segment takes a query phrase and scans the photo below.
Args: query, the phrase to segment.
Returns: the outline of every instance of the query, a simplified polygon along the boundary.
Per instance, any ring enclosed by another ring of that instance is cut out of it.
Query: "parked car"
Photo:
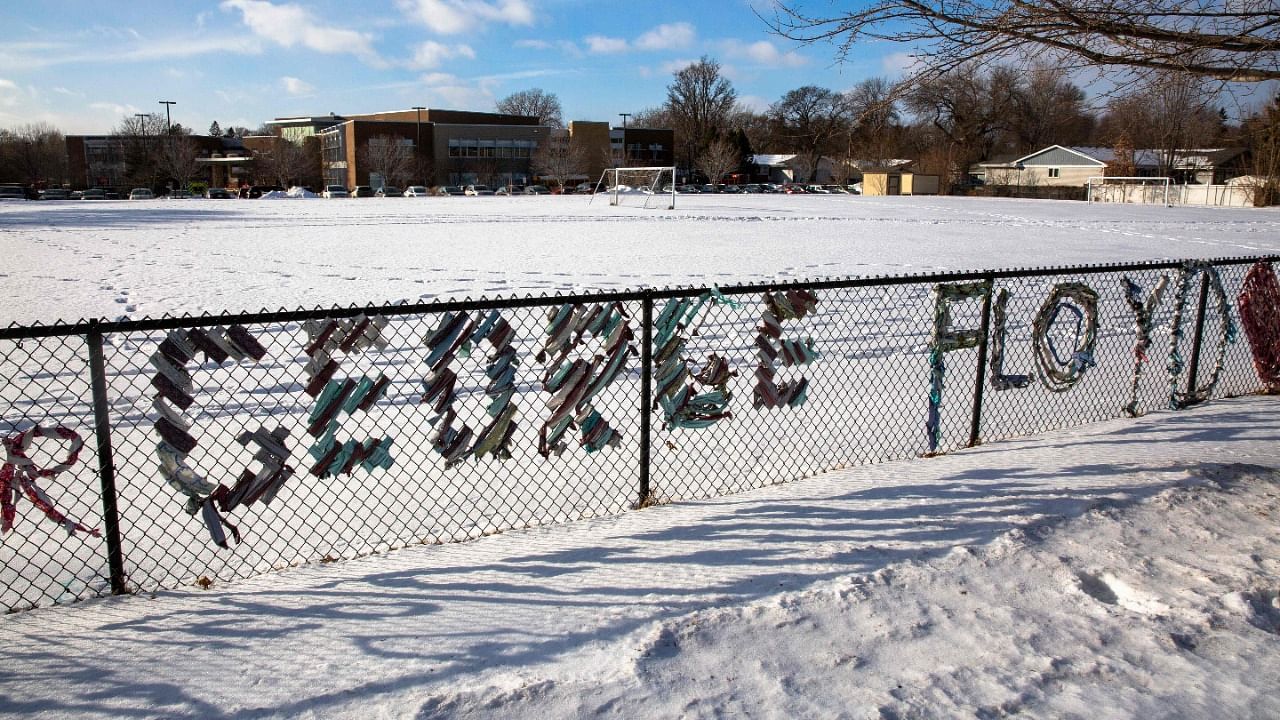
[[[749,194],[760,194],[766,192],[761,184],[751,183],[742,187],[742,192]]]
[[[735,184],[724,185],[722,192],[729,194],[740,194],[744,192],[741,187]]]
[[[431,194],[428,187],[420,185],[411,185],[405,189],[404,194],[405,197],[426,197]]]
[[[81,195],[81,200],[104,200],[108,198],[105,190],[101,188],[91,188],[83,191]]]
[[[524,194],[524,189],[523,187],[512,185],[498,187],[493,193],[498,196],[509,196]]]
[[[807,194],[806,190],[801,185],[789,184],[782,187],[782,192],[786,194]]]
[[[529,195],[548,195],[552,193],[545,185],[532,185],[526,187],[524,190],[524,194]]]
[[[41,200],[69,200],[71,194],[69,190],[58,188],[51,188],[41,192],[40,197]]]
[[[215,188],[208,188],[205,193],[204,196],[209,199],[234,199],[235,195],[226,189],[214,187]]]
[[[174,190],[169,193],[168,198],[171,199],[189,199],[193,197],[192,193],[186,190]]]
[[[129,192],[128,200],[150,200],[156,198],[150,189],[144,188],[135,188]]]
[[[574,187],[575,193],[582,194],[594,194],[596,187],[596,183],[587,182],[583,182]]]
[[[831,194],[831,192],[822,185],[812,184],[803,187],[804,191],[811,194]]]
[[[323,198],[329,199],[332,198],[345,198],[349,197],[349,193],[346,187],[341,185],[327,185],[321,194]]]
[[[285,192],[285,188],[275,185],[257,185],[247,188],[247,197],[251,199],[257,199],[270,192]],[[242,187],[242,192],[245,190]]]
[[[376,191],[376,197],[404,197],[404,192],[398,188],[393,186],[384,186]]]
[[[21,186],[11,185],[0,186],[0,200],[8,201],[25,200],[26,198],[25,191]]]
[[[376,194],[372,186],[362,185],[357,185],[352,190],[349,197],[356,198],[362,198],[375,197]]]
[[[456,186],[442,186],[437,189],[437,194],[441,196],[461,196],[465,195],[463,188]]]
[[[471,185],[467,185],[463,193],[468,196],[492,196],[496,193],[487,186],[482,184],[473,184]]]

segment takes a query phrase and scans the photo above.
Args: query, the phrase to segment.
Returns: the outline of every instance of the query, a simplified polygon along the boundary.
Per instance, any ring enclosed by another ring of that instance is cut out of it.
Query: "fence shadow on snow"
[[[613,514],[649,504],[735,493],[853,465],[938,453],[995,440],[1276,388],[1279,289],[1268,257],[1013,270],[526,298],[16,327],[0,330],[4,525],[0,604],[11,610],[105,594],[222,582],[302,563],[343,559],[415,544],[461,541],[514,528]]]

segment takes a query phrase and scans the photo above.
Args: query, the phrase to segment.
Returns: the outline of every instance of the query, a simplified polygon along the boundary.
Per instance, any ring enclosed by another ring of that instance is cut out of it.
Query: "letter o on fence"
[[[1045,388],[1053,392],[1063,392],[1072,388],[1095,363],[1093,356],[1098,326],[1098,293],[1084,283],[1061,283],[1054,286],[1033,321],[1033,354],[1039,371],[1038,375]],[[1076,316],[1076,338],[1071,354],[1063,358],[1048,332],[1064,311]]]

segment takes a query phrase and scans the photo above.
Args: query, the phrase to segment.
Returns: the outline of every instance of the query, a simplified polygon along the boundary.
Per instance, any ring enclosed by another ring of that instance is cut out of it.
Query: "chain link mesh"
[[[1180,292],[1176,264],[821,282],[788,286],[700,289],[221,317],[102,323],[107,428],[112,453],[124,587],[133,591],[219,583],[303,563],[345,559],[420,543],[455,542],[524,527],[619,513],[635,506],[734,493],[854,465],[946,452],[967,445],[1170,408],[1172,393],[1230,396],[1260,391],[1248,346],[1215,293],[1198,309],[1200,282],[1219,277],[1230,305],[1252,260],[1233,260],[1196,275]],[[85,326],[11,329],[0,333],[1,431],[9,440],[34,428],[68,427],[86,441],[76,464],[37,483],[59,510],[96,528],[115,524],[104,512],[89,356],[92,334]],[[11,610],[111,593],[107,543],[84,533],[68,535],[23,496],[3,545],[0,603]],[[167,477],[179,457],[186,483],[240,489],[271,480],[252,504],[208,500],[214,519]],[[1128,298],[1148,299],[1164,276],[1169,277],[1153,314],[1139,380],[1134,385],[1136,317]],[[52,467],[66,447],[44,437],[31,444],[33,466]],[[642,367],[645,303],[653,319],[650,375]],[[220,548],[213,537],[233,526],[241,537]],[[645,412],[650,426],[647,458],[640,443]],[[1181,361],[1172,384],[1170,357]],[[1195,387],[1187,386],[1195,355]]]

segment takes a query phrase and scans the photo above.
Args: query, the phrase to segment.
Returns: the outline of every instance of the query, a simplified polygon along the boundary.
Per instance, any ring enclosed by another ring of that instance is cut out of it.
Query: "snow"
[[[1280,211],[1250,209],[1174,208],[946,197],[679,195],[675,211],[608,206],[606,196],[344,199],[302,203],[216,200],[52,203],[10,203],[0,206],[0,243],[6,262],[0,270],[0,323],[150,316],[458,298],[781,280],[1107,262],[1233,256],[1280,252]]]
[[[35,610],[5,617],[0,716],[76,717],[854,717],[1275,717],[1280,711],[1275,653],[1280,649],[1280,530],[1274,399],[1255,397],[976,448],[942,457],[856,468],[740,495],[652,508],[611,518],[506,533],[465,544],[417,547],[350,562],[293,569],[211,589],[96,600],[65,608]]]
[[[0,717],[870,717],[1278,717],[1280,590],[1280,480],[1274,398],[1247,397],[982,446],[934,458],[863,466],[711,500],[679,502],[604,518],[504,532],[469,543],[415,547],[339,563],[312,565],[212,586],[37,609],[0,618]],[[4,323],[547,292],[1076,263],[1280,253],[1280,215],[1274,211],[1086,205],[1077,203],[926,198],[727,196],[680,198],[676,212],[611,207],[572,198],[454,198],[269,202],[9,203],[0,208]],[[145,374],[111,389],[127,410]],[[153,477],[137,481],[169,506],[177,503]]]

